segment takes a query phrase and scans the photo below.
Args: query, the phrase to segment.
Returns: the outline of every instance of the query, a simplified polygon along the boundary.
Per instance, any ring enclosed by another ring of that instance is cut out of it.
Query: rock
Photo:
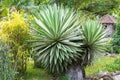
[[[120,57],[118,55],[114,53],[115,54],[105,53],[105,56],[112,57]]]
[[[103,78],[102,78],[98,80],[103,80]]]
[[[117,57],[117,55],[115,54],[111,54],[110,57]]]
[[[105,53],[105,56],[110,56],[112,54],[108,53]]]
[[[118,57],[117,54],[115,54],[105,53],[105,56],[112,57]]]
[[[120,75],[120,71],[116,71],[115,74],[116,75]]]
[[[98,74],[98,76],[103,76],[108,74],[108,72],[106,72],[100,71]]]
[[[90,77],[84,80],[120,80],[120,71],[112,72],[106,72],[100,71],[98,75],[96,76],[97,75],[92,76],[88,76]]]
[[[78,67],[70,67],[70,68],[67,74],[68,74],[69,78],[69,80],[83,80],[83,73],[81,67],[77,66]]]
[[[112,76],[108,74],[100,77],[98,78],[101,79],[102,78],[104,80],[113,80]]]
[[[112,77],[114,78],[112,79],[116,80],[120,80],[120,75],[117,75]]]

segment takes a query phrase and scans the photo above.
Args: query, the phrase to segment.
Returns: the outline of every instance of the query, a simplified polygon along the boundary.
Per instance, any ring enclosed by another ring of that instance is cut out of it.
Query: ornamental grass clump
[[[106,40],[105,30],[103,29],[101,24],[100,24],[96,21],[88,20],[90,21],[88,21],[84,24],[82,28],[83,40],[83,45],[84,43],[83,47],[85,51],[83,58],[83,64],[87,65],[91,63],[93,60],[96,54],[97,55],[98,53],[102,53],[106,50],[105,45],[106,47],[106,42],[107,38]]]
[[[74,77],[79,80],[85,75],[84,72],[84,67],[86,67],[86,65],[90,64],[94,57],[94,54],[102,52],[106,49],[105,48],[104,46],[106,42],[105,39],[105,35],[104,31],[102,27],[98,22],[94,21],[88,21],[85,23],[83,23],[82,28],[78,18],[79,18],[77,12],[76,12],[72,9],[61,6],[57,6],[56,4],[52,5],[44,6],[37,12],[33,14],[34,18],[35,19],[31,22],[32,24],[31,29],[32,35],[32,39],[28,41],[30,41],[32,45],[32,47],[31,45],[34,54],[33,55],[35,63],[38,63],[42,65],[40,66],[48,70],[56,76],[59,74],[61,74],[63,72],[69,75],[69,78],[74,80]],[[81,74],[83,75],[78,75]]]
[[[45,6],[40,10],[34,14],[34,21],[32,21],[33,25],[31,28],[33,36],[33,39],[29,41],[32,43],[32,46],[35,58],[36,58],[35,61],[39,63],[41,63],[42,66],[47,69],[51,72],[55,74],[60,74],[58,73],[65,72],[67,69],[68,71],[68,65],[72,65],[72,63],[77,61],[77,59],[79,59],[81,55],[80,52],[81,52],[80,45],[82,45],[74,41],[74,40],[78,39],[79,41],[80,37],[77,34],[76,32],[78,28],[80,28],[78,19],[77,15],[74,10],[69,8],[65,8],[64,6],[57,6],[55,3],[54,5],[50,6],[52,5]]]

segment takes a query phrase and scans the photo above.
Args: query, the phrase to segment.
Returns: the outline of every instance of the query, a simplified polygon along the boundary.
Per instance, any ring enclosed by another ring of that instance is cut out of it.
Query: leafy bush
[[[115,31],[111,41],[112,43],[111,47],[113,51],[113,53],[120,53],[120,25],[119,20],[118,18],[118,22],[115,27]]]
[[[11,61],[16,64],[17,62],[17,71],[20,72],[24,72],[26,71],[26,67],[27,59],[28,55],[29,55],[27,47],[28,47],[28,43],[27,45],[26,40],[30,37],[29,34],[29,30],[27,20],[25,20],[23,13],[20,13],[16,12],[9,15],[11,16],[7,19],[1,21],[0,24],[1,25],[0,28],[1,28],[0,30],[0,34],[2,42],[6,43],[4,44],[10,44],[8,45],[10,48],[10,55],[12,56]]]

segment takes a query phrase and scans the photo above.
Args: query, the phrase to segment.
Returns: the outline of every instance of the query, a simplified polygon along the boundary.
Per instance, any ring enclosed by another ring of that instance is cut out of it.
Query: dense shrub
[[[11,60],[10,62],[9,50],[7,49],[9,49],[7,45],[6,45],[1,42],[0,43],[0,80],[14,80],[15,78],[15,73],[16,75],[14,68],[15,70],[15,65],[12,65]]]
[[[115,27],[115,32],[114,32],[111,42],[113,44],[109,47],[112,47],[110,49],[112,53],[120,53],[120,23],[117,23]]]
[[[10,53],[8,53],[12,56],[11,61],[15,64],[17,64],[16,69],[19,72],[24,72],[26,71],[26,67],[27,59],[28,55],[29,55],[27,47],[28,47],[28,43],[27,45],[26,41],[29,37],[29,31],[28,24],[27,20],[25,20],[23,13],[13,12],[15,13],[10,14],[9,18],[3,19],[0,23],[1,26],[0,27],[1,28],[0,33],[1,38],[2,42],[4,42],[6,45],[7,43],[10,48]]]
[[[107,48],[107,52],[111,53],[115,53],[119,54],[120,52],[120,22],[119,11],[116,10],[116,12],[115,10],[116,14],[113,14],[116,16],[117,20],[117,22],[114,26],[114,32],[111,39],[109,39],[108,43],[107,41],[108,46],[106,46]]]

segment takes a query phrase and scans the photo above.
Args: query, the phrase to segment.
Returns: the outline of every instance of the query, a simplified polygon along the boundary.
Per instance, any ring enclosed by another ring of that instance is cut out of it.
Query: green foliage
[[[34,9],[38,8],[34,5],[34,1],[32,0],[0,0],[0,17],[9,17],[9,14],[16,11],[20,10],[25,12],[26,14],[27,12],[27,16],[29,12],[30,14],[33,10],[34,12]]]
[[[116,58],[118,59],[115,59],[114,63],[110,64],[107,64],[105,70],[110,71],[108,72],[119,71],[120,69],[120,58]]]
[[[70,80],[68,75],[65,75],[64,73],[59,76],[59,80]]]
[[[113,9],[118,7],[119,5],[118,1],[116,0],[98,0],[94,1],[91,3],[87,5],[87,7],[82,8],[87,11],[91,12],[98,15],[104,15],[111,12]]]
[[[15,7],[18,9],[20,9],[24,8],[25,9],[27,7],[33,6],[34,3],[33,0],[2,0],[0,1],[1,5],[0,6],[10,8],[14,6]]]
[[[77,10],[82,10],[84,13],[84,11],[90,13],[94,14],[95,15],[104,15],[110,13],[112,13],[113,8],[114,9],[118,9],[119,7],[119,5],[120,1],[118,0],[49,0],[49,2],[60,4],[62,4],[66,6],[67,5],[69,7],[75,8]]]
[[[90,21],[86,22],[86,24],[82,27],[84,38],[85,47],[86,47],[91,50],[97,53],[97,52],[101,51],[100,52],[104,50],[104,47],[103,47],[105,43],[105,39],[104,41],[105,37],[104,30],[102,27],[102,25],[95,21]]]
[[[100,57],[96,57],[93,63],[92,64],[87,66],[85,70],[86,71],[86,75],[94,75],[98,73],[100,72],[98,71],[106,71],[106,69],[105,69],[107,64],[113,64],[113,63],[115,60],[115,58],[102,56]]]
[[[39,68],[34,68],[34,62],[31,58],[28,62],[28,67],[25,75],[23,75],[23,80],[40,80],[38,79],[43,80],[50,80],[48,79],[52,80],[52,78],[51,74],[47,74],[49,73],[43,69]],[[113,63],[116,58],[102,56],[100,57],[95,58],[95,61],[90,65],[86,67],[85,72],[86,70],[86,75],[94,75],[92,74],[96,75],[99,71],[107,71],[105,69],[107,64],[113,64]],[[63,74],[59,76],[59,80],[66,80],[69,78],[64,74]]]
[[[111,41],[112,45],[111,44],[112,52],[115,53],[120,53],[120,24],[119,21],[115,27],[115,31]]]
[[[84,42],[83,41],[84,45],[84,48],[86,52],[85,53],[83,57],[84,58],[83,62],[84,60],[85,64],[89,64],[93,59],[94,58],[94,54],[102,52],[104,52],[105,48],[106,41],[105,40],[105,35],[104,31],[102,27],[103,26],[98,23],[99,22],[93,21],[88,21],[88,23],[87,21],[85,25],[83,25],[82,30],[84,38],[83,40]]]
[[[111,40],[114,38],[112,38],[108,40],[106,44],[107,44],[106,47],[106,49],[107,47],[106,52],[110,53],[114,53],[115,50],[116,52],[117,47],[116,50],[114,47],[113,49],[112,42]]]
[[[13,7],[13,6],[17,8],[18,9],[23,9],[28,11],[26,12],[33,12],[30,10],[36,9],[36,6],[47,4],[54,4],[52,3],[63,4],[65,6],[67,6],[73,8],[77,10],[82,10],[84,13],[84,11],[88,13],[91,13],[95,15],[103,15],[109,13],[113,13],[111,12],[115,9],[118,9],[119,7],[119,5],[120,1],[118,0],[0,0],[0,6],[2,6],[1,10],[3,10],[1,11],[0,11],[1,13],[5,13],[3,11],[4,9],[4,11],[8,9],[5,8],[9,8],[9,9]]]
[[[44,69],[38,68],[34,68],[34,62],[30,57],[29,60],[27,64],[28,64],[28,65],[27,69],[26,74],[24,74],[21,78],[21,80],[53,80],[51,74],[50,74],[46,71]]]
[[[35,18],[33,22],[34,26],[32,28],[31,26],[33,36],[34,38],[33,40],[29,40],[33,43],[32,47],[35,54],[33,55],[37,56],[37,61],[43,64],[44,67],[48,69],[53,73],[59,73],[67,70],[68,64],[70,64],[74,61],[75,61],[80,57],[80,53],[78,53],[82,50],[79,48],[81,44],[73,42],[72,40],[77,39],[79,40],[81,38],[75,35],[77,34],[75,32],[78,27],[79,29],[79,25],[78,21],[77,16],[73,10],[74,9],[65,8],[62,6],[60,6],[60,7],[54,4],[55,5],[50,6],[46,6],[44,7],[39,11],[34,14]]]
[[[30,35],[29,34],[29,30],[27,22],[28,21],[24,19],[26,18],[24,18],[22,12],[21,14],[16,12],[17,13],[13,13],[9,15],[11,16],[7,19],[5,20],[2,20],[0,23],[1,26],[0,27],[1,28],[0,31],[0,35],[2,42],[6,43],[4,44],[10,44],[8,45],[10,48],[10,55],[12,56],[11,60],[13,63],[14,64],[18,65],[16,66],[16,70],[19,72],[25,72],[26,70],[26,66],[27,58],[29,55],[28,49],[28,45],[26,41],[28,38],[29,40]]]
[[[15,78],[15,69],[14,71],[15,66],[13,66],[10,60],[8,48],[9,47],[1,42],[0,43],[0,71],[1,75],[0,76],[0,80],[14,80]]]
[[[46,4],[47,4],[51,1],[53,0],[33,0],[35,5]]]
[[[120,29],[120,22],[119,24],[120,19],[119,15],[120,15],[118,10],[115,10],[115,16],[116,16],[118,21],[116,22],[118,22],[115,26],[115,30],[111,40],[110,52],[113,53],[119,53],[120,51],[119,47],[120,49],[120,31],[119,33]]]
[[[8,16],[9,12],[9,9],[7,8],[4,8],[0,9],[0,15],[1,13],[0,18],[6,16]]]
[[[65,5],[66,7],[66,5],[70,7],[74,7],[76,9],[80,9],[86,7],[84,6],[88,6],[86,5],[92,3],[92,1],[97,1],[95,0],[90,1],[92,0],[50,0],[55,2],[56,2],[56,3]]]

